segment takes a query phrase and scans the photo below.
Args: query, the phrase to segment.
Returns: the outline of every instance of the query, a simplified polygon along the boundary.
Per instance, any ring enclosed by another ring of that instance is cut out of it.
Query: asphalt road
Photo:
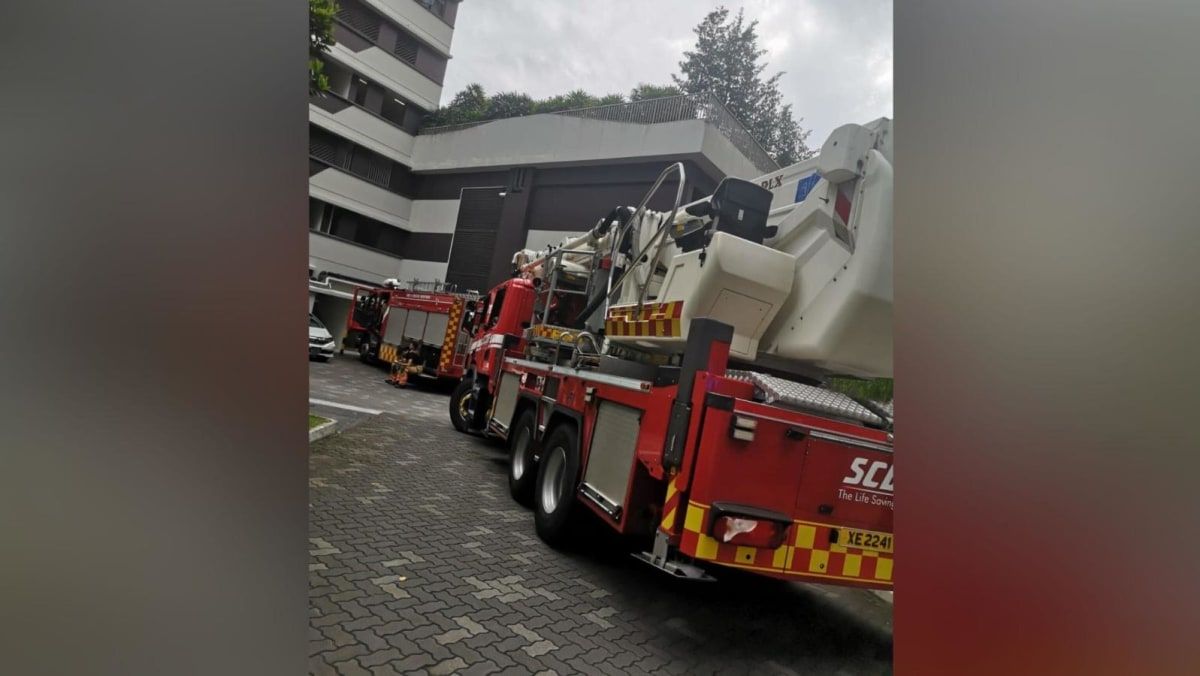
[[[712,583],[676,581],[633,559],[602,531],[586,534],[572,552],[560,552],[543,545],[534,533],[531,513],[509,499],[504,475],[506,456],[497,444],[455,432],[448,421],[446,390],[411,387],[402,391],[383,383],[384,371],[362,365],[349,355],[310,367],[310,398],[329,403],[311,406],[315,412],[342,421],[343,431],[313,444],[310,455],[310,669],[311,673],[618,674],[638,673],[881,674],[891,673],[891,604],[864,590],[770,580],[731,572]]]

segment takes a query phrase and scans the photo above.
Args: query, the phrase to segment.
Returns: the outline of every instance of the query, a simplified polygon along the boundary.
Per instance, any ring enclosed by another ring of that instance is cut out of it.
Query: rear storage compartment
[[[691,475],[680,551],[698,559],[783,577],[829,581],[884,588],[892,586],[892,458],[884,433],[788,409],[734,397],[709,394],[691,467],[683,470]]]

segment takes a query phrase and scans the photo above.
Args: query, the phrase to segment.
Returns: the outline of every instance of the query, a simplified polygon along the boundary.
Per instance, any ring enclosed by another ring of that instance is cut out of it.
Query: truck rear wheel
[[[578,509],[575,498],[576,488],[580,467],[580,460],[577,437],[573,425],[560,424],[552,431],[544,444],[539,463],[534,493],[535,528],[539,538],[554,548],[566,544],[574,528]]]
[[[510,460],[508,478],[510,493],[515,501],[527,507],[532,503],[537,473],[537,463],[535,455],[535,435],[536,429],[535,414],[533,408],[526,408],[518,417],[509,434],[509,454]]]
[[[449,402],[449,411],[452,424],[457,431],[464,433],[469,432],[469,423],[473,414],[473,385],[471,379],[463,378],[456,387],[451,395]]]

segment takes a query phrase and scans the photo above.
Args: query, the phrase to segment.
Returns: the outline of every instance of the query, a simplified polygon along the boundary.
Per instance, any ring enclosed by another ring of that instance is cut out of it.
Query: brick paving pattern
[[[310,672],[318,674],[550,674],[708,673],[873,674],[891,672],[891,606],[865,591],[776,581],[721,571],[718,583],[676,581],[630,558],[620,542],[598,530],[569,552],[552,551],[535,537],[531,514],[510,499],[505,481],[506,456],[499,444],[456,433],[448,423],[446,395],[418,389],[396,390],[381,383],[382,374],[345,357],[312,368],[312,396],[387,411],[359,419],[349,429],[313,444],[310,456]]]

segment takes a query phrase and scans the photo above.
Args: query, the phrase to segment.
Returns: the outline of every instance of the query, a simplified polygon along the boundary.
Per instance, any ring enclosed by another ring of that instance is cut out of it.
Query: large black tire
[[[508,434],[509,465],[508,482],[510,493],[515,501],[525,506],[531,506],[537,474],[536,438],[536,422],[535,413],[532,408],[526,408],[518,417]]]
[[[473,394],[473,384],[471,378],[465,377],[458,384],[451,395],[449,403],[450,420],[457,431],[464,433],[469,433],[469,422],[472,416],[473,404],[472,400]]]
[[[541,540],[556,548],[567,545],[575,528],[579,509],[576,496],[580,470],[580,454],[577,435],[574,426],[569,424],[559,424],[551,432],[542,446],[534,494],[534,511],[536,532]]]

